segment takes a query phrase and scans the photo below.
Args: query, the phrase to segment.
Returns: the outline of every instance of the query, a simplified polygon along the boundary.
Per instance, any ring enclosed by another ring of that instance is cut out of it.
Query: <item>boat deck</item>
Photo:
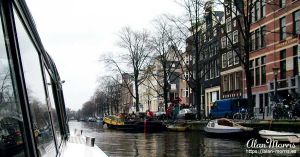
[[[96,145],[92,146],[88,146],[86,143],[86,137],[84,136],[71,135],[69,138],[69,139],[65,144],[64,150],[62,152],[60,156],[63,157],[109,157]]]

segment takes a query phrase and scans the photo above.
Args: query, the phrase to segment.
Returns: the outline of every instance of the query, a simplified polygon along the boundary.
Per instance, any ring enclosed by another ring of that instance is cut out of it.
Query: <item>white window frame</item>
[[[223,53],[225,54],[222,54],[222,68],[224,68],[228,67],[228,60],[227,53]],[[226,61],[224,61],[225,55],[226,57]],[[226,63],[225,64],[225,62],[226,62]],[[225,65],[227,66],[224,66]]]
[[[236,48],[233,52],[234,61],[234,65],[240,64],[239,63],[240,60],[239,57],[238,58],[237,56],[238,60],[236,60],[237,52],[235,52],[239,50],[237,49]]]
[[[227,53],[228,67],[232,66],[234,63],[233,56],[233,52],[232,51],[228,51]],[[230,64],[230,60],[232,60],[232,64]]]
[[[235,30],[233,33],[233,42],[232,40],[233,44],[238,43],[239,36],[238,35],[238,30]]]
[[[189,55],[186,55],[185,58],[185,63],[188,64],[189,64]]]
[[[237,19],[233,19],[232,22],[233,20],[233,27],[236,27],[236,23]]]
[[[232,37],[232,33],[229,33],[227,34],[227,43],[226,44],[227,44],[227,47],[229,47],[230,48],[231,47],[231,42],[233,42],[233,37]],[[230,40],[229,40],[230,39]],[[230,41],[231,41],[231,42]]]
[[[226,40],[226,36],[225,36],[221,38],[221,43],[222,49],[225,48],[226,48],[226,44],[227,44]]]
[[[232,24],[231,17],[228,17],[226,20],[226,30],[227,32],[231,32],[232,28]]]

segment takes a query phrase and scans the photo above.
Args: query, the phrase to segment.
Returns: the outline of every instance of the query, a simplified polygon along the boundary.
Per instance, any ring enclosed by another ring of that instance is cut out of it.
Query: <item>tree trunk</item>
[[[167,66],[163,65],[164,71],[164,77],[163,75],[164,79],[163,77],[164,81],[163,92],[164,102],[165,112],[167,111],[168,105],[168,92],[170,89],[169,90],[169,85],[167,76],[166,67]]]
[[[245,73],[246,83],[248,103],[248,109],[249,113],[253,113],[253,105],[252,94],[252,90],[251,83],[252,85],[251,78],[251,74],[249,68],[246,68],[245,66]]]
[[[135,103],[136,107],[136,112],[137,112],[141,111],[139,109],[139,95],[138,91],[139,93],[138,86],[138,75],[135,75],[137,76],[133,79],[136,80],[134,82],[135,86],[135,90],[136,96],[135,94],[136,98],[135,97],[136,101],[136,105]]]

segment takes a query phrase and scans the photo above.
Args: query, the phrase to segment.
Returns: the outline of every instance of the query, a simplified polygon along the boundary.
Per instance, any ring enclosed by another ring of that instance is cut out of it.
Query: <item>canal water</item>
[[[194,131],[192,132],[173,132],[151,133],[127,133],[120,131],[112,130],[105,128],[97,123],[85,122],[69,121],[70,131],[74,131],[75,127],[77,129],[83,130],[83,135],[95,137],[95,144],[101,148],[108,156],[113,157],[170,157],[184,157],[188,156],[195,157],[214,157],[212,156],[223,157],[227,156],[230,157],[251,156],[256,154],[246,154],[246,143],[248,139],[239,139],[235,140],[214,138],[206,137],[203,133]],[[262,156],[272,156],[275,154],[265,154]],[[296,154],[290,154],[290,156],[297,156],[299,152]],[[281,156],[279,154],[275,156]]]

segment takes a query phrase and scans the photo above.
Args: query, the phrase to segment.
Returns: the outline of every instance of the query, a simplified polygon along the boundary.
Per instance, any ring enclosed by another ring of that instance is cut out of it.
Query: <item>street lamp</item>
[[[273,68],[272,68],[274,76],[274,97],[277,101],[277,77],[279,69],[280,68],[275,67]]]

